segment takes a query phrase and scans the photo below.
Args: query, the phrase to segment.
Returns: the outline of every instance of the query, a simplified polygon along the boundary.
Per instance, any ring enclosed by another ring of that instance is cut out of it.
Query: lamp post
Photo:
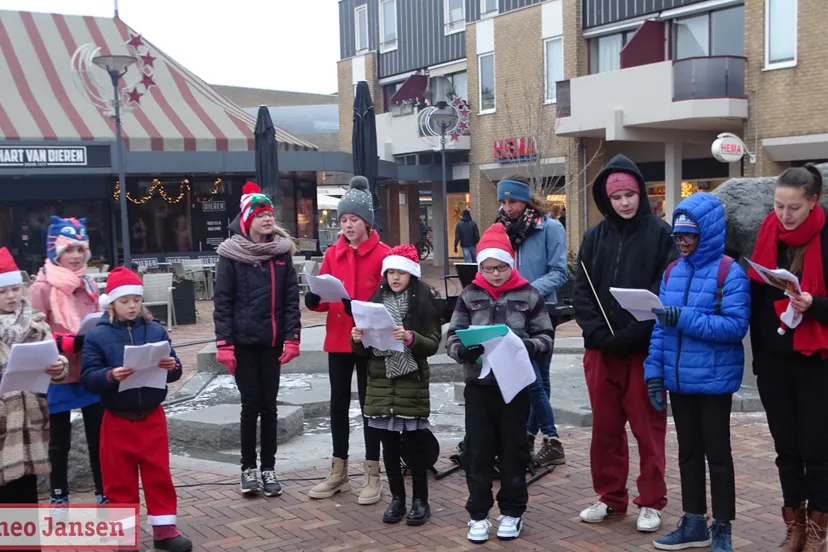
[[[110,76],[114,91],[113,105],[114,109],[116,129],[116,141],[118,153],[119,180],[120,188],[119,202],[121,219],[123,262],[124,266],[131,268],[130,234],[127,205],[127,188],[125,174],[125,156],[120,113],[121,102],[118,90],[118,83],[125,74],[130,66],[138,60],[134,57],[127,55],[104,55],[95,57],[92,61],[95,65],[105,70]]]
[[[457,110],[451,105],[444,101],[437,103],[429,116],[429,123],[434,131],[436,130],[440,138],[440,142],[442,162],[442,177],[443,227],[443,253],[444,277],[449,276],[449,243],[447,230],[448,228],[447,216],[448,212],[447,197],[447,174],[446,151],[446,136],[455,129],[459,121],[459,116]]]

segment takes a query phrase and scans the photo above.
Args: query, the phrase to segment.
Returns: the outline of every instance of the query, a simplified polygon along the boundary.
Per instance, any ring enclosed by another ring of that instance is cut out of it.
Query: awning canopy
[[[406,101],[412,101],[416,103],[421,103],[425,101],[425,93],[428,86],[428,79],[425,75],[415,74],[409,77],[400,87],[390,99],[389,102],[392,105]]]
[[[99,54],[132,55],[139,59],[122,79],[122,101],[127,106],[121,122],[129,151],[253,151],[255,118],[233,103],[154,46],[119,19],[0,10],[0,141],[113,141],[115,137],[111,106],[113,92],[108,74],[90,62],[96,48],[100,48]],[[281,129],[276,129],[280,149],[315,150],[316,146]]]

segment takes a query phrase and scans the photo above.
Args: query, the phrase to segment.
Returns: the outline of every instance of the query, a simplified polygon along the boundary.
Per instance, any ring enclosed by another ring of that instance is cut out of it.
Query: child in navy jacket
[[[152,528],[155,549],[181,552],[192,550],[192,542],[181,535],[176,528],[177,498],[170,471],[167,425],[162,403],[168,390],[145,387],[119,392],[120,383],[131,376],[134,370],[123,366],[125,346],[170,341],[162,325],[148,319],[142,305],[143,287],[140,278],[126,268],[120,267],[113,270],[108,277],[106,294],[100,297],[100,305],[109,311],[84,340],[82,362],[82,381],[88,390],[98,395],[105,410],[101,432],[101,462],[105,493],[112,504],[139,504],[139,467],[147,504],[148,520]],[[167,383],[178,381],[182,374],[182,365],[172,349],[171,356],[162,360],[158,366],[168,371]]]

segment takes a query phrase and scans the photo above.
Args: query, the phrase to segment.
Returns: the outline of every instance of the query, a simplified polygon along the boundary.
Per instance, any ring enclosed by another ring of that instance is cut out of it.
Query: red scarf
[[[499,287],[495,287],[486,280],[482,272],[478,272],[472,282],[486,291],[496,300],[504,293],[521,287],[530,283],[522,277],[521,277],[517,269],[513,269],[509,280]]]
[[[776,268],[778,260],[778,242],[780,241],[790,247],[806,247],[800,281],[801,289],[815,297],[826,297],[826,288],[823,269],[821,239],[820,234],[826,222],[825,211],[818,204],[800,226],[791,231],[786,231],[775,213],[769,214],[760,228],[752,260],[759,265],[770,268]],[[794,350],[808,356],[819,353],[822,358],[828,358],[828,329],[821,323],[809,317],[806,315],[798,327],[793,330]],[[791,301],[786,298],[775,302],[776,313],[784,312]],[[748,275],[751,279],[764,283],[758,273],[751,268]]]

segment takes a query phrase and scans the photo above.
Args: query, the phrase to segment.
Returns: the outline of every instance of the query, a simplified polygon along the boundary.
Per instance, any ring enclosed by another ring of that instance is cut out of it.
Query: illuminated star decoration
[[[455,95],[453,95],[450,103],[457,111],[459,119],[456,128],[448,135],[453,142],[459,141],[460,137],[470,135],[470,129],[469,122],[471,113],[466,101]]]
[[[130,35],[125,44],[130,54],[136,58],[136,65],[140,72],[140,78],[135,81],[132,85],[125,88],[123,92],[123,100],[126,105],[133,108],[138,107],[141,98],[147,94],[157,84],[154,78],[155,72],[155,68],[154,64],[158,57],[152,55],[149,46],[140,35]]]

